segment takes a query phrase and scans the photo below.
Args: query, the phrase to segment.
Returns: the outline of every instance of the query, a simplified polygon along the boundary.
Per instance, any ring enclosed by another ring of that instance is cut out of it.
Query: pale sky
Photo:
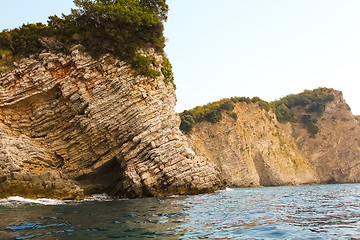
[[[238,96],[258,96],[264,100],[271,101],[292,93],[298,93],[306,89],[313,89],[319,87],[330,87],[343,91],[346,100],[355,114],[360,114],[360,103],[359,84],[360,76],[360,0],[167,0],[170,8],[168,21],[165,26],[165,35],[168,40],[166,51],[172,63],[177,87],[177,104],[176,108],[178,112],[227,97]],[[47,16],[70,12],[70,8],[74,6],[71,0],[51,1],[47,0],[1,0],[0,29],[13,28],[28,22],[46,22]]]

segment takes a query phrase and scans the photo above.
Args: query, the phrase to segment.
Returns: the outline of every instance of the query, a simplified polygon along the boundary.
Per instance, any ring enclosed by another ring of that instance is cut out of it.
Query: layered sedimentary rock
[[[219,123],[213,124],[206,122],[196,124],[188,137],[197,154],[201,155],[209,159],[218,166],[227,185],[243,187],[254,186],[270,186],[327,183],[347,183],[360,182],[360,125],[354,117],[342,96],[341,92],[331,90],[336,99],[332,102],[327,104],[324,113],[317,123],[320,132],[313,138],[301,123],[289,123],[283,124],[278,122],[274,113],[262,109],[256,104],[236,103],[234,111],[238,115],[238,120],[231,119],[227,114],[223,114],[223,118]]]
[[[222,175],[228,186],[238,186],[242,187],[255,186],[260,186],[283,185],[313,183],[317,182],[317,176],[314,167],[306,160],[302,156],[294,140],[291,135],[291,128],[278,123],[274,114],[269,114],[263,110],[256,104],[237,103],[233,111],[238,114],[238,119],[236,120],[224,114],[223,120],[215,124],[205,122],[195,125],[189,138],[195,149],[197,154],[205,156],[213,162],[220,168]]]
[[[77,46],[72,49],[70,54],[47,52],[16,62],[14,70],[0,75],[0,198],[16,195],[34,198],[43,197],[62,198],[80,198],[93,193],[104,193],[127,197],[159,196],[175,194],[190,194],[213,191],[221,186],[220,177],[214,165],[203,157],[196,156],[179,130],[179,119],[174,111],[175,93],[171,83],[165,83],[162,76],[152,79],[136,75],[128,65],[109,56],[104,56],[97,60],[80,51],[81,47]],[[145,54],[153,55],[155,68],[160,70],[163,58],[150,51]]]
[[[309,138],[305,129],[299,124],[292,124],[292,134],[304,158],[308,160],[314,167],[318,175],[319,182],[324,183],[351,183],[360,182],[360,127],[359,123],[354,117],[341,92],[332,90],[335,100],[327,104],[323,116],[318,120],[317,124],[320,130],[315,138]]]

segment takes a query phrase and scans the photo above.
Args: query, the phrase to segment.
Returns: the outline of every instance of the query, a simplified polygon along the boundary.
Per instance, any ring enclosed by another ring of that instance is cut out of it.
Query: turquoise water
[[[331,185],[315,186],[230,189],[212,194],[163,198],[155,198],[128,200],[116,200],[110,199],[105,196],[95,196],[82,202],[70,201],[61,201],[42,199],[35,201],[18,198],[13,198],[0,200],[0,239],[154,239],[360,239],[360,184],[349,184],[345,185]]]

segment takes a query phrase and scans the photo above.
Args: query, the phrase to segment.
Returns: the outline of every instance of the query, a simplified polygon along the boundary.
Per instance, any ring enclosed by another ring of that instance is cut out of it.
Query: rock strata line
[[[222,187],[220,176],[214,164],[203,157],[198,156],[190,149],[186,138],[179,130],[179,118],[174,110],[176,101],[173,86],[164,82],[162,77],[152,79],[135,75],[133,70],[125,63],[106,55],[97,60],[80,51],[81,46],[75,46],[69,55],[58,53],[46,52],[23,59],[15,64],[17,68],[0,76],[0,197],[4,198],[14,195],[33,198],[46,197],[64,199],[81,199],[90,194],[101,193],[125,197],[163,196],[177,194],[194,194],[214,191]],[[154,68],[160,70],[162,58],[151,51],[147,51],[156,59]]]

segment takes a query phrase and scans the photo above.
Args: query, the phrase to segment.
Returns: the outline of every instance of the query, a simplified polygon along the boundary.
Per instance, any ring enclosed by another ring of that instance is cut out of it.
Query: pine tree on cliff
[[[138,69],[140,74],[152,77],[159,75],[160,73],[151,69],[150,66],[153,60],[142,56],[138,53],[139,49],[151,47],[155,49],[158,53],[163,53],[165,39],[163,35],[164,26],[163,23],[167,20],[168,6],[165,0],[75,0],[74,2],[78,9],[72,9],[71,14],[67,15],[49,17],[48,26],[41,23],[23,25],[22,27],[11,30],[5,30],[0,33],[0,51],[5,52],[11,52],[7,55],[15,56],[17,55],[25,57],[31,54],[36,54],[41,52],[44,48],[43,40],[46,38],[52,38],[66,46],[77,44],[83,45],[87,51],[95,57],[105,53],[109,53],[131,64],[134,68]],[[11,59],[6,61],[0,64],[9,64]]]

